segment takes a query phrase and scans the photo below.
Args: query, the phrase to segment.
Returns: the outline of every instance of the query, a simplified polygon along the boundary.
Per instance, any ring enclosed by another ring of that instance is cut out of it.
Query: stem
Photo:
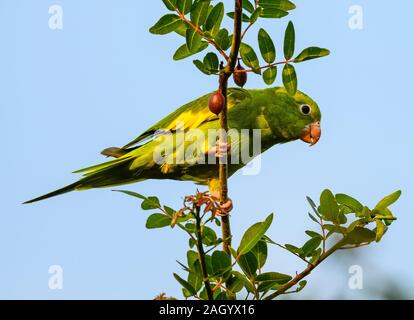
[[[241,39],[242,41],[247,32],[253,25],[255,23],[250,22],[252,23],[249,23],[249,24],[243,32],[241,36]]]
[[[227,133],[228,129],[227,116],[227,94],[228,80],[234,71],[237,60],[241,42],[242,8],[242,0],[235,0],[234,31],[232,46],[227,66],[222,70],[221,70],[219,82],[219,88],[225,99],[224,107],[220,115],[220,126],[222,130],[220,132],[220,141],[227,141]],[[220,196],[221,203],[225,203],[228,199],[228,185],[227,180],[228,174],[227,157],[225,161],[221,161],[219,165]],[[222,216],[222,228],[223,250],[231,256],[230,248],[231,244],[231,233],[229,216]]]
[[[276,291],[272,294],[264,298],[264,300],[271,300],[279,296],[280,295],[284,294],[291,288],[304,278],[307,276],[322,262],[337,250],[341,248],[345,243],[345,238],[343,238],[339,241],[331,248],[323,254],[321,256],[318,260],[314,265],[310,265],[303,271],[290,281]]]
[[[185,15],[178,10],[176,10],[177,13],[181,19],[183,21],[186,23],[199,34],[201,35],[203,39],[204,39],[210,44],[217,49],[227,62],[229,62],[229,58],[225,51],[212,39],[206,36],[204,32],[198,27],[185,17]]]
[[[294,61],[295,60],[291,60],[287,61],[282,61],[270,64],[263,66],[260,67],[254,70],[252,69],[239,70],[235,71],[235,73],[239,73],[254,72],[257,70],[261,70],[267,68],[279,65],[284,64],[290,63]]]
[[[195,211],[196,213],[196,223],[197,243],[197,247],[199,255],[201,268],[203,276],[203,281],[206,289],[207,295],[209,300],[214,300],[213,292],[211,288],[209,279],[206,266],[204,249],[202,241],[201,223],[200,212],[200,207],[197,206]]]
[[[289,252],[289,253],[294,255],[303,261],[308,265],[308,264],[312,265],[311,263],[304,258],[299,255],[296,253],[289,250],[284,246],[278,243],[273,243],[277,246]],[[323,252],[325,252],[324,250]]]

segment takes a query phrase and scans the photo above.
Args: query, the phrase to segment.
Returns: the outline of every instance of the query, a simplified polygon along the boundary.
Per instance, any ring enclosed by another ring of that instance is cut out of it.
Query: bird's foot
[[[208,152],[210,154],[215,154],[215,157],[218,158],[223,158],[227,155],[228,155],[231,149],[231,144],[230,144],[226,142],[222,142],[219,140],[218,140],[215,147],[211,147]]]
[[[218,202],[219,207],[215,214],[219,216],[225,216],[229,215],[233,208],[233,202],[230,198],[226,198],[228,199],[223,203]],[[213,198],[219,200],[220,198],[220,192],[216,191],[218,192],[213,192],[212,195]]]

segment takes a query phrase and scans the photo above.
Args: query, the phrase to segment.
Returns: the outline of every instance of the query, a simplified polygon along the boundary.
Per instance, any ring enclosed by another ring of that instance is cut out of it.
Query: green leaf
[[[186,37],[186,33],[188,28],[189,28],[187,24],[183,21],[182,20],[180,24],[175,30],[175,32],[181,36]]]
[[[177,7],[180,12],[184,14],[186,14],[190,12],[192,5],[192,0],[177,0]]]
[[[302,248],[304,257],[305,256],[309,256],[318,248],[321,243],[322,240],[321,237],[316,237],[312,238],[305,243]]]
[[[310,256],[311,256],[311,259],[308,261],[312,264],[315,264],[318,260],[320,257],[322,253],[322,248],[318,248],[318,249],[312,252]]]
[[[188,250],[187,253],[187,262],[188,266],[192,266],[195,262],[199,260],[199,256],[197,252],[192,250]]]
[[[246,14],[242,13],[242,22],[249,23],[250,21],[250,19]],[[234,12],[228,12],[230,13],[225,14],[229,17],[233,19],[234,19]]]
[[[317,207],[314,201],[308,196],[306,198],[308,202],[312,208],[317,217],[319,218],[321,217],[317,209]]]
[[[195,296],[197,295],[197,291],[193,288],[193,286],[179,276],[178,274],[174,273],[173,274],[175,278],[191,295]]]
[[[360,212],[363,210],[363,205],[357,200],[352,197],[345,194],[336,194],[335,198],[338,203],[343,205],[351,209],[353,213]]]
[[[249,13],[253,13],[255,9],[254,8],[253,4],[248,0],[243,0],[242,3],[242,8],[249,12]]]
[[[201,0],[196,3],[195,4],[194,8],[191,10],[190,15],[191,22],[196,26],[198,27],[204,24],[206,21],[211,1],[209,0]]]
[[[250,17],[250,23],[252,24],[256,22],[261,15],[263,10],[261,7],[257,7],[254,11]]]
[[[221,29],[215,39],[216,43],[224,50],[228,50],[230,48],[231,44],[231,43],[228,30],[226,29]]]
[[[168,226],[170,226],[170,225],[172,221],[173,220],[164,214],[158,213],[156,213],[149,216],[146,223],[146,228],[150,229],[161,228]]]
[[[259,0],[259,6],[261,6],[265,8],[275,8],[277,9],[289,11],[295,9],[296,7],[296,5],[292,2],[288,0]]]
[[[328,221],[337,222],[338,218],[339,211],[339,207],[336,201],[334,196],[330,190],[326,189],[322,192],[322,193],[320,197],[320,204],[319,211],[324,219]]]
[[[295,69],[292,65],[288,64],[285,64],[282,74],[282,78],[284,86],[289,95],[294,96],[297,90],[297,78]]]
[[[204,226],[202,230],[202,237],[203,237],[202,241],[205,245],[210,246],[215,245],[217,241],[217,236],[215,232],[212,228],[205,226]]]
[[[263,273],[257,276],[255,279],[257,282],[270,281],[274,281],[278,284],[284,284],[290,281],[293,278],[289,275],[288,275],[276,272],[265,272],[267,273]]]
[[[296,5],[290,1],[288,0],[259,0],[259,5],[265,8],[272,8],[288,11],[292,10],[296,8]]]
[[[212,74],[206,67],[202,61],[198,60],[194,60],[193,62],[196,67],[202,72],[207,75],[211,75]]]
[[[214,7],[208,16],[207,20],[205,24],[205,30],[209,32],[213,37],[217,37],[216,36],[220,30],[220,28],[224,15],[224,7],[223,3],[220,2],[215,6]]]
[[[261,292],[265,292],[271,289],[276,285],[280,285],[284,284],[288,282],[292,279],[292,277],[288,275],[279,273],[277,272],[267,272],[259,275],[254,279],[259,283],[258,287],[258,291]]]
[[[174,31],[181,26],[181,20],[178,15],[172,14],[168,14],[161,17],[161,18],[156,24],[149,29],[149,32],[153,34],[157,34],[162,35],[167,34]]]
[[[196,224],[194,223],[188,223],[185,225],[185,229],[189,232],[192,233],[196,233]]]
[[[273,214],[272,214],[268,216],[264,222],[260,222],[255,224],[248,229],[243,236],[237,251],[239,255],[241,255],[245,254],[251,250],[261,239],[270,226],[273,220]]]
[[[256,73],[260,74],[260,67],[258,58],[253,48],[245,43],[241,43],[240,50],[240,54],[244,64],[251,68]]]
[[[236,293],[241,291],[243,289],[244,285],[242,281],[238,278],[236,276],[232,276],[232,277],[228,279],[226,283],[227,287],[232,293]]]
[[[381,209],[389,207],[391,205],[397,201],[401,195],[401,190],[399,190],[385,197],[375,206],[374,210],[377,209]]]
[[[316,218],[310,213],[308,213],[308,215],[310,218],[312,220],[318,224],[320,224],[320,221],[316,220],[318,219]]]
[[[189,238],[189,247],[192,248],[196,245],[196,241],[192,238]]]
[[[202,38],[200,34],[198,33],[193,29],[187,29],[186,36],[186,41],[187,47],[190,52],[196,52],[200,46],[201,44]]]
[[[194,54],[198,53],[202,51],[208,47],[208,43],[206,42],[201,42],[200,47],[196,50],[194,52],[190,52],[187,46],[187,44],[185,44],[178,48],[173,57],[174,60],[180,60],[188,57]]]
[[[295,31],[293,23],[290,20],[287,27],[285,32],[284,43],[284,54],[286,61],[289,61],[292,57],[294,53],[295,47]]]
[[[255,290],[254,286],[251,283],[244,275],[237,271],[232,271],[233,275],[241,282],[248,292],[253,293]]]
[[[264,82],[268,85],[272,85],[276,79],[277,75],[277,67],[275,66],[273,66],[267,69],[263,72],[263,78]]]
[[[265,62],[269,64],[273,63],[275,61],[276,57],[276,50],[273,42],[271,38],[267,32],[262,28],[259,30],[258,37],[258,41],[261,54]]]
[[[307,281],[305,280],[303,280],[298,283],[299,286],[296,290],[296,292],[299,292],[304,289],[307,283]]]
[[[290,244],[285,244],[285,248],[289,251],[295,254],[302,255],[303,255],[303,253],[302,249]]]
[[[177,0],[162,0],[165,5],[167,8],[168,9],[172,11],[175,11],[177,7]]]
[[[214,53],[210,52],[205,56],[203,61],[204,65],[208,71],[209,70],[211,73],[215,73],[218,72],[219,66],[219,60],[218,56]]]
[[[381,220],[377,219],[376,222],[376,239],[375,237],[376,242],[379,242],[381,240],[387,229],[387,227],[385,225]]]
[[[265,18],[280,18],[284,17],[288,15],[288,12],[279,9],[271,8],[263,8],[263,9],[260,14],[260,17]]]
[[[245,254],[240,256],[239,257],[237,261],[237,262],[243,271],[248,277],[252,277],[256,272],[258,268],[258,263],[256,258],[253,252],[249,252]]]
[[[330,224],[324,224],[323,227],[331,233],[347,234],[347,228],[341,226]]]
[[[373,215],[374,213],[375,218],[379,219],[390,220],[396,220],[396,219],[393,215],[390,209],[386,208],[381,208],[379,209],[374,209],[372,212]]]
[[[355,244],[368,243],[376,240],[376,233],[366,228],[356,226],[351,232],[346,235],[346,243],[351,244]]]
[[[144,210],[151,210],[160,208],[160,203],[158,198],[154,196],[152,196],[145,198],[145,199],[141,204],[141,208]]]
[[[197,259],[191,266],[188,276],[187,280],[190,285],[198,292],[202,287],[203,281],[203,277],[200,263]]]
[[[142,195],[135,192],[133,192],[125,190],[113,190],[114,192],[118,192],[126,194],[130,196],[138,198],[144,200],[146,199],[146,197]]]
[[[304,49],[294,60],[295,63],[298,63],[309,60],[319,58],[326,56],[330,54],[330,51],[327,49],[316,47],[311,47]]]
[[[258,264],[258,268],[262,268],[265,264],[267,259],[268,252],[267,243],[266,241],[262,239],[253,247],[251,251],[256,257]]]
[[[306,234],[312,238],[316,238],[317,237],[322,238],[322,235],[316,232],[310,230],[308,230],[304,232],[306,233]]]
[[[213,274],[216,275],[220,275],[220,276],[229,271],[231,271],[231,258],[226,252],[222,251],[215,251],[212,255],[212,264]]]

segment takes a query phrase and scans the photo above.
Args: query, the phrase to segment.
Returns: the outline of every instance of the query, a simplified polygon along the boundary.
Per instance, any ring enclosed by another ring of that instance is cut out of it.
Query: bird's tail
[[[84,190],[94,188],[98,188],[114,186],[131,183],[146,179],[138,176],[139,171],[134,174],[130,171],[130,167],[131,163],[134,159],[130,157],[126,157],[106,162],[101,164],[83,169],[75,172],[76,173],[84,172],[84,177],[78,181],[62,188],[25,202],[23,204],[27,204],[39,201],[76,190]]]
[[[77,182],[74,183],[69,185],[54,191],[41,196],[30,200],[23,203],[24,204],[28,204],[43,200],[49,198],[59,195],[76,190],[76,188],[79,183]]]

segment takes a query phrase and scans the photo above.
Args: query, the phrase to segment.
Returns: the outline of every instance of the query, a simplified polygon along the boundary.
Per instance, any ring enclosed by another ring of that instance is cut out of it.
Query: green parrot
[[[31,203],[76,190],[117,186],[141,181],[149,179],[169,179],[185,181],[193,181],[198,184],[208,185],[212,193],[217,194],[219,188],[218,177],[218,160],[213,163],[206,161],[182,161],[179,156],[179,150],[186,150],[194,141],[181,136],[193,131],[206,134],[212,130],[218,131],[220,127],[218,116],[209,110],[208,102],[211,92],[181,107],[151,127],[135,139],[121,148],[112,147],[104,150],[102,154],[115,159],[74,172],[83,173],[83,177],[76,182],[62,188],[26,202]],[[260,131],[260,146],[258,154],[262,153],[274,145],[301,139],[313,146],[319,139],[321,131],[320,126],[321,115],[318,105],[309,97],[298,90],[294,96],[289,95],[284,88],[279,87],[254,90],[249,90],[231,87],[228,91],[228,123],[229,129],[240,131],[248,129],[248,136],[238,139],[230,137],[228,145],[219,143],[215,140],[206,142],[201,139],[201,148],[192,148],[197,160],[208,160],[213,152],[213,158],[221,158],[226,151],[235,150],[239,153],[252,149],[253,130]],[[233,163],[229,159],[228,173],[229,177],[247,164],[241,161]],[[153,157],[158,151],[159,157]]]

